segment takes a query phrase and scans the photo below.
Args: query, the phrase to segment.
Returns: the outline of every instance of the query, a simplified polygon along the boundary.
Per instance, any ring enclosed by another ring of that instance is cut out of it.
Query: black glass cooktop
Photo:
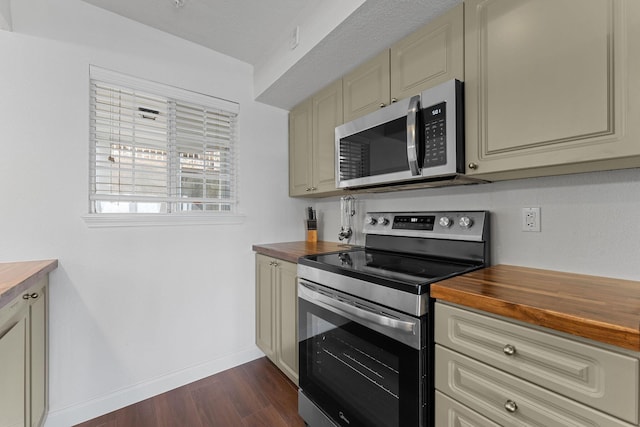
[[[428,291],[428,284],[477,269],[479,265],[431,258],[419,257],[403,254],[367,249],[355,249],[349,251],[307,256],[300,259],[299,263],[335,273],[349,276],[381,284],[414,293],[420,294]]]

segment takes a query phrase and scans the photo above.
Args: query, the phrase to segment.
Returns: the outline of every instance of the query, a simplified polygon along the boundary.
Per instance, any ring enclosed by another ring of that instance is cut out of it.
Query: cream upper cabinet
[[[486,179],[504,179],[640,166],[640,120],[636,119],[640,106],[640,19],[640,2],[631,0],[466,0],[465,5],[465,80],[467,173]]]
[[[390,100],[390,51],[387,49],[374,58],[343,77],[344,113],[344,121],[347,122],[383,107],[389,104]]]
[[[451,79],[464,80],[464,5],[460,4],[397,43],[343,77],[344,105],[344,121],[347,122],[388,105],[398,100],[415,95],[426,89]]]
[[[460,4],[402,40],[390,48],[391,99],[403,99],[417,94],[426,89],[452,79],[464,80],[464,5]]]
[[[336,191],[335,172],[335,128],[343,123],[343,104],[342,81],[338,80],[312,97],[313,113],[313,185],[315,193],[328,193]]]
[[[339,193],[335,185],[335,127],[343,123],[342,80],[338,80],[320,91],[291,110],[289,116],[289,164],[290,196],[325,196]]]
[[[298,379],[297,305],[297,264],[266,256],[261,254],[256,254],[256,344],[270,360],[297,385]]]
[[[312,174],[312,106],[311,98],[291,109],[289,116],[289,168],[290,196],[296,196],[305,195],[311,190]]]

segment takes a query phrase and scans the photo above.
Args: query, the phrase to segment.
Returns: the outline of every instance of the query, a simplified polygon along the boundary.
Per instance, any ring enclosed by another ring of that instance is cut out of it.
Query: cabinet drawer
[[[541,386],[635,424],[638,424],[639,386],[639,359],[551,334],[442,304],[436,304],[435,341],[442,345]]]
[[[630,427],[632,425],[545,389],[440,346],[436,345],[435,379],[436,389],[501,425],[505,427],[623,427]]]
[[[440,392],[436,391],[435,396],[435,426],[440,427],[500,427],[499,425],[478,414],[478,413],[455,401]]]

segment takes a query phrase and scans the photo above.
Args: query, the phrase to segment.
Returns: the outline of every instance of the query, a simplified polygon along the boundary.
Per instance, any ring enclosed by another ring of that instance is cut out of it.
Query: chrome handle
[[[396,98],[392,98],[391,101],[391,103],[395,103],[399,100]]]
[[[513,356],[516,352],[516,347],[510,344],[506,344],[503,348],[503,353],[508,356]]]
[[[276,261],[272,261],[268,264],[271,266],[277,267],[280,264]]]
[[[37,299],[39,296],[39,294],[34,292],[34,293],[29,294],[25,294],[21,297],[25,300],[32,299]]]
[[[383,108],[387,105],[384,103],[380,103],[379,106],[379,108]]]
[[[473,162],[471,162],[468,164],[468,168],[472,170],[476,170],[478,168],[478,164]]]
[[[361,319],[383,326],[403,331],[409,333],[415,334],[415,327],[414,323],[404,321],[399,319],[395,319],[366,309],[366,307],[357,307],[348,303],[322,294],[310,289],[300,282],[299,292],[299,296],[319,306],[334,312],[342,312]]]
[[[517,403],[511,400],[507,400],[504,405],[504,407],[507,412],[514,413],[517,411],[518,408]]]
[[[412,177],[420,174],[418,162],[418,149],[416,135],[416,130],[417,116],[419,112],[420,104],[420,95],[415,95],[410,100],[407,116],[407,156]]]

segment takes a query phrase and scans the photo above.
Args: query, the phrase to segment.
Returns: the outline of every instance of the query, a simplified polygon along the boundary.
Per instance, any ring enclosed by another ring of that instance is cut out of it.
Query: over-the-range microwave
[[[451,80],[426,90],[418,95],[402,100],[338,127],[335,131],[336,173],[336,187],[347,189],[351,188],[385,186],[425,181],[432,181],[442,185],[447,185],[445,181],[455,180],[464,174],[464,120],[463,83],[457,80]]]

